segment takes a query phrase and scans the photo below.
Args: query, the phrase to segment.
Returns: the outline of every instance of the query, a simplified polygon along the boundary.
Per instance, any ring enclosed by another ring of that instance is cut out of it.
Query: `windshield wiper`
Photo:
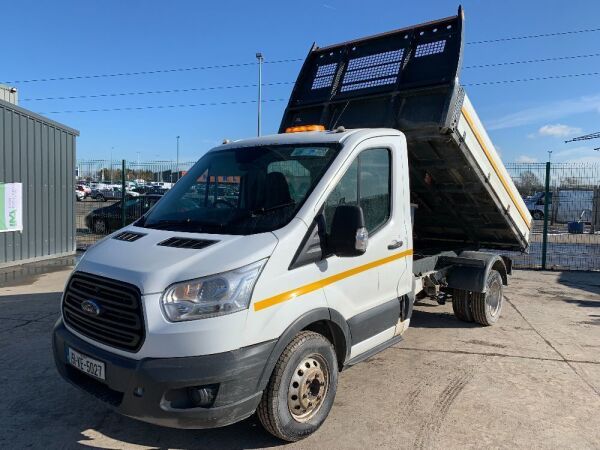
[[[254,210],[244,210],[242,214],[232,220],[227,224],[221,224],[224,226],[228,225],[229,226],[236,225],[243,221],[247,219],[256,217],[282,208],[295,205],[296,203],[292,201],[284,204],[277,205],[273,207],[267,208],[261,208]]]
[[[198,226],[199,223],[188,218],[189,219],[162,219],[155,223],[147,224],[143,225],[147,228],[156,229],[163,229],[174,226],[179,226],[187,228],[193,226]]]
[[[293,201],[290,202],[278,205],[268,208],[261,208],[254,210],[249,211],[250,216],[260,215],[280,209],[297,204]]]

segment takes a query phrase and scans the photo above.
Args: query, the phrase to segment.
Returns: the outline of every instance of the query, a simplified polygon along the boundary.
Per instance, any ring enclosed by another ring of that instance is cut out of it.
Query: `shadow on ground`
[[[569,287],[586,291],[600,296],[600,272],[569,272],[565,271],[560,274],[558,278],[559,283]]]
[[[421,300],[416,304],[416,308],[413,312],[410,323],[410,328],[476,328],[481,326],[474,323],[470,323],[458,320],[452,313],[444,312],[444,308],[436,303],[426,300]]]

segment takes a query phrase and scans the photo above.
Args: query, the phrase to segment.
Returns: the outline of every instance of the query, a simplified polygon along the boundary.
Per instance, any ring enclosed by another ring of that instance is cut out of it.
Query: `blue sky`
[[[303,58],[313,41],[325,45],[456,14],[458,3],[451,1],[332,0],[295,2],[275,1],[248,1],[139,0],[20,1],[3,4],[3,15],[10,13],[10,20],[3,20],[4,51],[0,82],[94,74],[104,74],[254,62],[255,51],[263,51],[266,61]],[[55,111],[256,100],[256,88],[200,90],[188,92],[61,100],[27,101],[36,98],[214,87],[256,83],[256,65],[242,67],[48,82],[11,83],[19,88],[20,105],[80,130],[78,153],[79,158],[107,158],[113,146],[115,156],[135,160],[139,151],[141,160],[175,159],[175,136],[181,136],[181,160],[194,160],[224,138],[236,139],[256,134],[256,103],[247,104],[126,111],[50,114]],[[553,150],[553,161],[600,161],[600,152],[593,151],[600,140],[564,145],[565,138],[600,130],[600,75],[566,79],[467,87],[467,91],[505,162],[547,160],[547,150]],[[466,45],[461,83],[470,83],[595,72],[600,72],[600,57],[485,68],[467,68],[479,64],[581,55],[600,54],[600,31],[573,35],[487,44]],[[599,27],[600,1],[514,0],[495,1],[465,0],[466,42],[470,41]],[[301,62],[264,65],[264,83],[294,82]],[[263,106],[263,133],[276,132],[285,101],[273,101]],[[288,99],[291,84],[264,86],[264,99]]]

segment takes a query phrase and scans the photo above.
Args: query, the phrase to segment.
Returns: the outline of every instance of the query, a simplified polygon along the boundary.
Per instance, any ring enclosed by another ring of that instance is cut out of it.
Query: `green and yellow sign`
[[[22,183],[0,183],[0,232],[19,231],[23,231],[22,216]]]

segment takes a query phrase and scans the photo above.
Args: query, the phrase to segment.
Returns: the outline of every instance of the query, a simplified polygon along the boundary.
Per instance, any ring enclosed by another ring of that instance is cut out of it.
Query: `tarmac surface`
[[[516,271],[507,288],[501,320],[496,326],[485,328],[455,320],[450,303],[442,306],[428,300],[416,307],[411,326],[401,343],[342,373],[332,414],[316,434],[288,447],[299,448],[578,448],[600,448],[600,273]],[[104,448],[108,449],[183,448],[271,448],[285,445],[264,432],[255,416],[227,428],[200,431],[166,429],[119,416],[101,403],[63,381],[55,369],[51,353],[51,330],[59,314],[60,296],[70,269],[56,266],[49,273],[23,272],[16,276],[0,276],[0,399],[0,448]]]

